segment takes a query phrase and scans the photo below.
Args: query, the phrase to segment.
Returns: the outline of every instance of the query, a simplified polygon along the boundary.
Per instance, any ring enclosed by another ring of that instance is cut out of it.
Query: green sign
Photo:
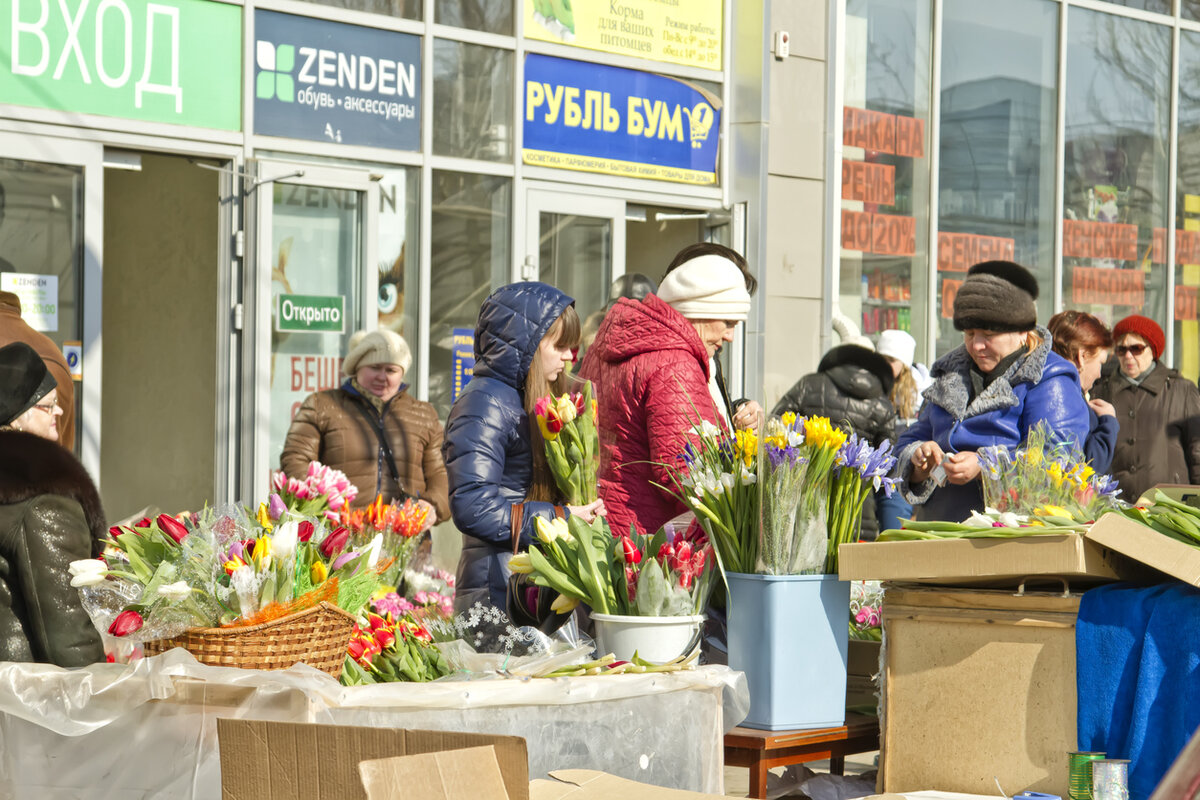
[[[12,26],[0,39],[0,102],[57,110],[236,131],[241,129],[242,6],[206,0],[111,0],[72,2],[46,0],[0,0],[0,19]]]
[[[275,327],[277,331],[300,332],[329,332],[340,333],[344,331],[344,296],[326,296],[279,294],[276,301]]]

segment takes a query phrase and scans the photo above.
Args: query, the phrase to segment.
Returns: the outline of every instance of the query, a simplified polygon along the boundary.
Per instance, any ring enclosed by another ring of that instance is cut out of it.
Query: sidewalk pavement
[[[726,766],[724,770],[725,797],[747,797],[749,786],[749,768]],[[846,756],[844,774],[847,776],[858,775],[876,770],[878,751]],[[782,783],[787,779],[784,768],[778,768],[771,771],[773,779],[769,780],[769,793],[777,787],[777,782]],[[817,773],[829,772],[829,761],[812,761],[796,767],[805,767]],[[793,783],[788,794],[774,796],[802,798],[806,795],[799,791],[799,786]]]

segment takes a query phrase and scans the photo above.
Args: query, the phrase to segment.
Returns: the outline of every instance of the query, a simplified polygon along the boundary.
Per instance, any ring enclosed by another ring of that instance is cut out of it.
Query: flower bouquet
[[[277,518],[286,510],[301,516],[315,516],[324,514],[333,521],[358,496],[358,490],[343,472],[314,461],[310,462],[307,474],[303,480],[291,478],[281,471],[273,474],[271,483],[274,490],[269,505],[272,518]]]
[[[291,518],[271,521],[264,503],[255,516],[242,507],[206,511],[184,522],[165,515],[111,530],[103,558],[72,563],[73,585],[80,587],[83,603],[97,625],[113,636],[145,643],[148,653],[165,651],[179,637],[199,660],[227,665],[286,666],[307,658],[321,642],[329,641],[344,651],[345,639],[337,640],[341,627],[348,638],[354,616],[378,588],[378,549],[348,550],[350,535],[344,528],[330,528],[324,519]],[[279,641],[278,631],[284,623],[296,628],[293,642]],[[245,657],[230,652],[237,649],[255,651]],[[332,671],[341,670],[340,652]],[[295,623],[303,615],[308,621]]]
[[[863,504],[875,491],[883,490],[889,498],[896,489],[896,481],[889,476],[897,461],[891,450],[891,441],[885,440],[877,447],[872,447],[869,441],[851,433],[836,453],[836,475],[829,501],[829,540],[825,571],[831,574],[838,573],[838,549],[841,544],[857,542],[860,536]]]
[[[535,405],[535,416],[543,438],[548,465],[567,505],[586,505],[598,499],[598,485],[599,457],[596,403],[591,382],[585,380],[582,392],[540,398]]]
[[[402,681],[413,682],[428,682],[449,674],[453,671],[434,644],[432,635],[419,618],[408,612],[395,616],[368,612],[365,623],[356,624],[351,637],[341,676],[341,683],[349,686]]]
[[[739,430],[734,436],[705,420],[694,428],[694,443],[689,443],[680,457],[681,463],[671,470],[674,492],[695,515],[697,520],[707,533],[723,570],[727,572],[753,572],[757,560],[759,543],[757,534],[760,494],[758,486],[758,438],[754,430]]]
[[[853,581],[851,587],[849,635],[852,639],[878,642],[882,640],[881,615],[883,592],[880,583],[875,581]]]
[[[597,613],[630,616],[687,616],[701,613],[706,603],[713,572],[712,550],[703,534],[692,537],[678,535],[669,524],[652,536],[641,534],[631,527],[629,534],[614,537],[600,521],[589,525],[577,517],[549,522],[539,517],[536,521],[537,540],[526,553],[514,556],[509,567],[515,572],[529,574],[533,584],[559,592],[554,609],[564,613],[582,602]]]
[[[362,549],[378,547],[380,554],[380,579],[384,586],[397,587],[401,584],[405,572],[422,539],[421,534],[427,530],[431,521],[431,507],[408,498],[402,503],[395,501],[386,505],[382,503],[382,495],[364,509],[354,510],[344,507],[339,518],[340,523],[350,532],[351,547]]]
[[[1028,434],[1021,446],[1012,451],[1002,447],[983,448],[979,452],[985,505],[1001,513],[1008,512],[1020,515],[1029,515],[1039,508],[1051,508],[1057,513],[1043,516],[1059,516],[1080,524],[1093,522],[1102,514],[1119,506],[1120,502],[1116,498],[1120,491],[1115,480],[1108,476],[1095,473],[1074,444],[1054,434],[1044,422],[1039,422]]]

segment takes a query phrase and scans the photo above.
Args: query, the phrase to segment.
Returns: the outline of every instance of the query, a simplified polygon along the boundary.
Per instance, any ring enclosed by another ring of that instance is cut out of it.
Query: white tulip
[[[367,566],[372,569],[376,567],[380,558],[382,548],[383,534],[378,532],[368,545],[369,558],[368,556]]]
[[[298,537],[299,523],[295,521],[290,521],[276,527],[272,535],[271,549],[276,557],[286,562],[291,560],[295,553],[298,543]]]
[[[177,581],[177,582],[160,586],[158,590],[158,595],[166,600],[177,601],[184,599],[191,593],[192,589],[185,581]]]
[[[69,584],[73,587],[92,586],[105,582],[107,575],[107,565],[101,559],[84,559],[71,562],[68,569],[73,578]]]

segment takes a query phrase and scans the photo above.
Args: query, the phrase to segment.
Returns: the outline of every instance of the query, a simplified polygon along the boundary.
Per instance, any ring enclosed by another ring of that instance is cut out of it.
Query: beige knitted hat
[[[359,367],[377,364],[394,364],[399,366],[407,373],[411,365],[412,359],[411,350],[402,336],[390,330],[380,329],[371,332],[359,331],[351,336],[349,350],[342,364],[342,373],[347,376],[355,375]]]

